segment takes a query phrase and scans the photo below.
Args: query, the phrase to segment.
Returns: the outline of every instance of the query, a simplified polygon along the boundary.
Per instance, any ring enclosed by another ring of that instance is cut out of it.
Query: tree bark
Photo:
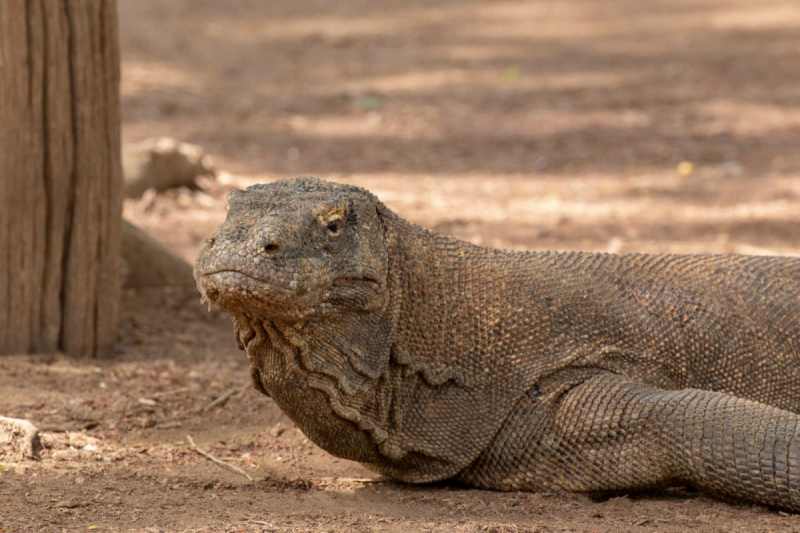
[[[0,0],[0,251],[0,354],[61,351],[73,354],[99,354],[109,349],[115,340],[119,301],[122,183],[120,149],[119,61],[116,2],[112,0]]]

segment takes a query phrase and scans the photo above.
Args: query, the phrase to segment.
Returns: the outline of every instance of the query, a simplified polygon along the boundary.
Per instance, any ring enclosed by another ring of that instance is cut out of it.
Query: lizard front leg
[[[742,499],[800,512],[800,415],[722,393],[691,389],[675,391],[660,390],[615,374],[599,373],[565,390],[556,390],[539,398],[526,397],[518,405],[492,445],[474,465],[459,476],[466,482],[481,486],[511,490],[561,490],[583,492],[634,490],[671,485],[689,485],[729,499]]]

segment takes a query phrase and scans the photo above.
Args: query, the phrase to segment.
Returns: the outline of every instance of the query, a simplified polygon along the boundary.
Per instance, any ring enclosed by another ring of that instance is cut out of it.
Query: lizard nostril
[[[213,237],[211,237],[205,240],[206,243],[208,248],[209,248],[213,247],[216,241],[217,240]]]
[[[265,251],[271,253],[277,251],[279,248],[278,244],[274,243],[267,243],[263,245],[264,252]]]
[[[205,291],[205,295],[209,300],[214,301],[218,298],[220,293],[218,289],[215,287],[208,287]]]

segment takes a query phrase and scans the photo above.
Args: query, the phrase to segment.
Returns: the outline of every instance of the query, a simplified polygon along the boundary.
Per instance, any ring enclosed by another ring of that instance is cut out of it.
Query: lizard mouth
[[[302,294],[296,281],[276,281],[257,278],[236,270],[218,270],[197,275],[197,286],[203,298],[213,304],[221,311],[237,315],[256,315],[271,311],[291,310],[296,312],[301,303],[297,298]]]
[[[206,279],[215,276],[222,278],[230,277],[235,279],[236,282],[254,283],[279,289],[292,293],[296,292],[298,288],[298,281],[272,280],[254,276],[247,274],[238,270],[225,269],[199,274],[198,279]]]
[[[227,269],[196,273],[197,286],[203,300],[214,304],[220,311],[239,316],[288,319],[300,319],[315,315],[323,316],[334,312],[341,307],[367,310],[383,306],[383,285],[380,280],[366,276],[353,276],[337,278],[329,283],[316,286],[294,280],[272,280],[250,275],[239,270]]]

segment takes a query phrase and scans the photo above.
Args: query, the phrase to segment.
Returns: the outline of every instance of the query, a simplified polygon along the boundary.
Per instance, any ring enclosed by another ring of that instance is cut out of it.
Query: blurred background
[[[128,144],[163,135],[197,144],[213,157],[218,176],[200,192],[173,193],[126,203],[126,215],[191,260],[208,234],[221,221],[224,190],[279,178],[308,175],[366,186],[404,217],[434,229],[484,245],[516,249],[575,249],[600,251],[800,253],[800,3],[793,0],[534,0],[520,1],[472,0],[170,0],[121,0],[123,139]]]

